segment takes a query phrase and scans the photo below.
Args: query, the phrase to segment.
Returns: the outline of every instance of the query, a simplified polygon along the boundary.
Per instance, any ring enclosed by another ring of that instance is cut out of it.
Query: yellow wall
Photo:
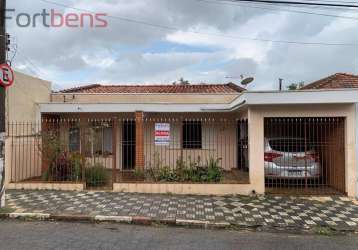
[[[51,87],[51,83],[19,72],[15,72],[15,82],[11,87],[7,89],[6,93],[7,97],[6,99],[7,105],[6,107],[7,111],[7,120],[11,122],[20,121],[27,121],[25,122],[34,121],[39,119],[39,111],[37,103],[46,102],[50,102]]]

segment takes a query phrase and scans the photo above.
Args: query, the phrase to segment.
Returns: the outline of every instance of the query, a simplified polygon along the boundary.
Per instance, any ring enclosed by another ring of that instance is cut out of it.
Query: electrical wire
[[[318,6],[333,7],[352,8],[358,8],[358,5],[348,4],[342,4],[330,3],[326,3],[314,1],[309,2],[293,1],[273,0],[235,0],[233,1],[242,2],[252,2],[263,3],[276,4],[295,5],[299,5]]]
[[[201,2],[215,4],[224,5],[237,6],[247,8],[258,9],[274,11],[279,11],[293,13],[302,14],[315,15],[329,17],[339,18],[353,20],[358,20],[358,17],[345,16],[329,14],[312,12],[296,10],[284,9],[280,8],[264,7],[254,6],[246,4],[243,4],[233,3],[233,1],[227,1],[219,0],[221,1],[202,0],[198,0],[196,1]]]
[[[269,42],[275,44],[281,44],[302,45],[306,45],[329,46],[358,46],[358,43],[342,43],[336,42],[332,43],[328,42],[310,42],[298,41],[282,40],[278,40],[262,38],[256,38],[240,36],[235,36],[227,35],[216,33],[211,33],[196,31],[185,31],[185,33],[189,33],[199,35],[214,37],[226,38],[236,40],[245,40],[263,42]],[[148,22],[119,16],[111,15],[107,15],[107,17],[118,20],[152,27],[166,30],[177,31],[182,31],[180,28]],[[85,12],[90,13],[94,13],[96,12],[87,9],[79,8],[56,2],[47,0],[37,0],[45,3],[54,5]]]
[[[26,69],[27,69],[33,74],[36,76],[40,77],[47,76],[48,78],[48,75],[39,68],[41,67],[39,67],[21,51],[19,50],[21,49],[17,48],[17,54],[18,54],[23,58],[27,65]],[[30,64],[30,68],[29,66]]]

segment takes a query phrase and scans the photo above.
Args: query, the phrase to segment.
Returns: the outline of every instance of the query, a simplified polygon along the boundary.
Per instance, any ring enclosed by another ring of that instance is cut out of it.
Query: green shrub
[[[221,167],[220,168],[220,163],[221,159],[220,158],[218,159],[210,158],[208,162],[207,163],[207,181],[210,182],[220,182],[222,178],[223,174],[223,171]]]
[[[72,181],[78,181],[82,180],[82,172],[83,158],[81,154],[77,153],[74,153],[70,155],[71,173],[71,177],[70,177]]]
[[[109,179],[109,176],[105,168],[102,164],[97,163],[88,168],[86,168],[85,173],[86,185],[89,187],[94,187],[105,186],[107,183]]]
[[[223,174],[220,164],[221,159],[210,158],[204,165],[201,161],[200,156],[195,160],[189,159],[188,163],[181,159],[177,160],[175,170],[167,166],[161,167],[159,163],[159,156],[155,154],[155,164],[153,164],[155,168],[151,167],[148,172],[154,181],[177,182],[214,182],[216,183],[221,181]]]
[[[141,179],[145,178],[145,172],[141,169],[135,168],[133,174],[135,178]]]
[[[160,168],[159,173],[159,179],[160,181],[173,182],[178,181],[178,177],[176,172],[171,169],[167,166]]]
[[[53,160],[50,164],[49,169],[42,174],[41,179],[44,181],[66,181],[77,182],[82,180],[82,157],[79,153],[75,153],[62,152],[58,154],[57,158]]]
[[[49,177],[50,179],[49,174],[49,170],[47,170],[43,172],[41,176],[41,180],[44,181],[49,181]]]

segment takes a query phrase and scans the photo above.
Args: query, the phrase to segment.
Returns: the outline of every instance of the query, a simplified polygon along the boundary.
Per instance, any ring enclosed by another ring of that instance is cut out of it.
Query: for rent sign
[[[168,123],[156,123],[155,126],[155,145],[166,146],[168,146],[170,143],[170,124]]]

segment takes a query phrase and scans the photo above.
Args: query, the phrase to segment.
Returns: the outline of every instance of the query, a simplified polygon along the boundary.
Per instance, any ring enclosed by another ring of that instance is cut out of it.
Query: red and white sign
[[[0,67],[0,85],[5,88],[10,87],[14,82],[14,73],[10,66],[7,64],[1,64]]]
[[[170,124],[168,123],[156,123],[155,126],[155,145],[165,146],[169,146],[170,142]]]

